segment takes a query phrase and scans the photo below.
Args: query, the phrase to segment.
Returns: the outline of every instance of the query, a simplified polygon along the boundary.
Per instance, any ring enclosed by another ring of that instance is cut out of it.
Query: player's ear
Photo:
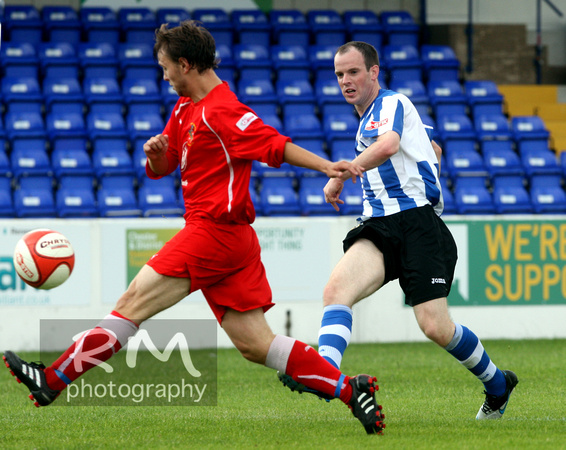
[[[378,79],[379,71],[380,70],[378,65],[375,65],[370,68],[371,80],[374,81]]]

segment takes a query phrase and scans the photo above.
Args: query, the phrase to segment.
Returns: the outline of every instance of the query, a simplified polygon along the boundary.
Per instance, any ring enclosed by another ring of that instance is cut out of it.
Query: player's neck
[[[196,103],[205,98],[214,88],[222,83],[222,81],[211,68],[202,74],[197,77],[195,82],[190,96],[192,100]]]

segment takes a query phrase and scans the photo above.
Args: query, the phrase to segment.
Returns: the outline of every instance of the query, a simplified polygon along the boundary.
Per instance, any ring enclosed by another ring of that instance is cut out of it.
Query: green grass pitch
[[[259,448],[358,449],[371,447],[389,449],[566,449],[566,340],[524,340],[520,341],[485,341],[484,346],[499,367],[515,370],[520,380],[503,419],[496,421],[476,421],[475,416],[484,398],[481,383],[444,351],[429,343],[395,344],[352,344],[345,355],[342,368],[346,374],[369,373],[377,375],[380,388],[377,397],[385,412],[387,427],[383,436],[367,436],[360,424],[340,401],[324,402],[308,394],[291,393],[279,383],[273,370],[246,362],[234,349],[218,350],[218,405],[196,407],[158,406],[116,407],[100,406],[35,408],[27,397],[28,391],[23,385],[18,385],[5,367],[0,370],[0,448],[55,448],[59,449],[130,448],[170,449],[175,448]],[[26,353],[23,359],[33,360],[37,355]]]

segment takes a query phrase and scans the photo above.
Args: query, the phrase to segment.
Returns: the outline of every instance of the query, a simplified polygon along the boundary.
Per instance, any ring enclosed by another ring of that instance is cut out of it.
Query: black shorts
[[[449,230],[440,217],[438,217],[431,206],[425,206],[402,211],[392,215],[368,219],[349,232],[343,242],[344,253],[350,248],[356,240],[363,238],[370,240],[384,254],[385,272],[384,284],[398,278],[405,296],[405,303],[411,307],[438,298],[447,297],[450,291],[457,259],[457,251],[455,242]]]

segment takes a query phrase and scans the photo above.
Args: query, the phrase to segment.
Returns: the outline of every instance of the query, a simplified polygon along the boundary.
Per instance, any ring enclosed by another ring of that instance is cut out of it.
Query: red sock
[[[128,334],[133,335],[137,329],[137,325],[114,311],[102,321],[103,327],[99,326],[87,331],[62,354],[51,366],[46,368],[44,372],[46,376],[47,385],[52,389],[61,391],[69,384],[90,369],[109,359],[115,353],[120,350],[123,345],[121,341],[127,341]]]
[[[308,345],[299,341],[295,341],[288,359],[286,370],[286,374],[308,387],[332,396],[340,398],[344,403],[349,404],[352,394],[352,388],[349,383],[350,377],[343,374],[318,354],[318,352]]]

